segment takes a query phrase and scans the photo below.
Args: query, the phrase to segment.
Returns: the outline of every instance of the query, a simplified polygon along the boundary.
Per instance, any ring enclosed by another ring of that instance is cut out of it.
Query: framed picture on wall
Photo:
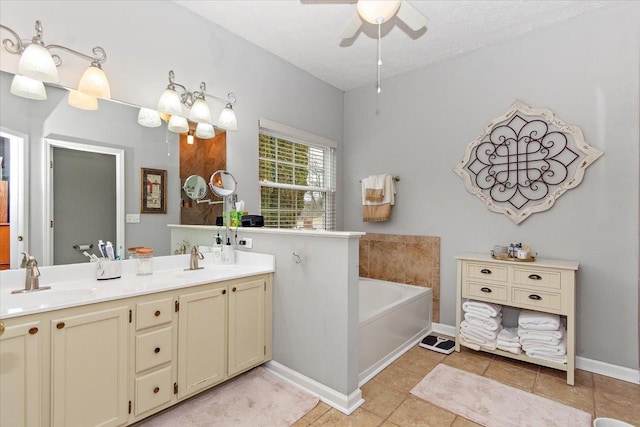
[[[166,178],[167,171],[163,170],[146,168],[141,168],[141,213],[159,213],[166,214],[166,208],[167,176]]]

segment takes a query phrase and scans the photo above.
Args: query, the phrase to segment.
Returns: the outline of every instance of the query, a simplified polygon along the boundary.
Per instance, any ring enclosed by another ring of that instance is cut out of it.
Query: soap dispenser
[[[232,244],[231,246],[230,238],[227,238],[227,243],[223,246],[222,251],[222,263],[225,264],[234,264],[235,260],[235,254]]]
[[[218,264],[216,265],[222,264],[222,252],[223,248],[222,243],[222,238],[221,238],[219,233],[218,232],[214,239],[214,244],[212,248],[212,258],[213,264]]]

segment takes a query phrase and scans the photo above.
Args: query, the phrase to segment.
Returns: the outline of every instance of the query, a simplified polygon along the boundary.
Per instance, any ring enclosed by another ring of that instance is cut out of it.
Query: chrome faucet
[[[194,245],[191,250],[190,263],[190,267],[191,268],[185,269],[185,271],[192,270],[196,270],[204,268],[205,267],[199,267],[198,265],[200,260],[204,259],[204,255],[198,250],[198,246]]]
[[[50,289],[50,286],[40,287],[39,282],[40,272],[38,268],[38,263],[36,259],[32,256],[27,253],[23,252],[23,259],[26,270],[25,287],[24,289],[11,291],[14,293],[22,293]]]

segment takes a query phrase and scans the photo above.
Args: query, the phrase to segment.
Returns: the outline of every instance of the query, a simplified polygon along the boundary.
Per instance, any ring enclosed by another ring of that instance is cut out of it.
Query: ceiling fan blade
[[[341,35],[342,39],[349,39],[354,37],[357,33],[362,25],[362,21],[356,12],[351,19],[347,24],[343,30]]]
[[[427,18],[412,5],[406,0],[403,0],[399,9],[396,16],[406,24],[411,30],[415,31],[419,30],[427,25]]]

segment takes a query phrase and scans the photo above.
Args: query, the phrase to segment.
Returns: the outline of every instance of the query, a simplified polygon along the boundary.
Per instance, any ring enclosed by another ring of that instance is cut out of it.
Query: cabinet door
[[[129,308],[125,306],[116,308],[51,320],[52,340],[52,425],[69,427],[76,426],[116,426],[125,424],[127,420],[128,341],[127,337]]]
[[[6,327],[0,338],[0,426],[41,426],[41,414],[40,351],[40,322],[30,322]]]
[[[187,396],[224,380],[225,376],[226,354],[225,347],[227,323],[226,286],[215,289],[187,294],[179,296],[179,308],[178,321],[179,325],[178,342],[178,399]]]
[[[246,282],[230,286],[229,307],[229,353],[228,374],[231,376],[256,365],[264,361],[266,352],[265,345],[265,302],[266,284],[265,280],[261,279]]]

